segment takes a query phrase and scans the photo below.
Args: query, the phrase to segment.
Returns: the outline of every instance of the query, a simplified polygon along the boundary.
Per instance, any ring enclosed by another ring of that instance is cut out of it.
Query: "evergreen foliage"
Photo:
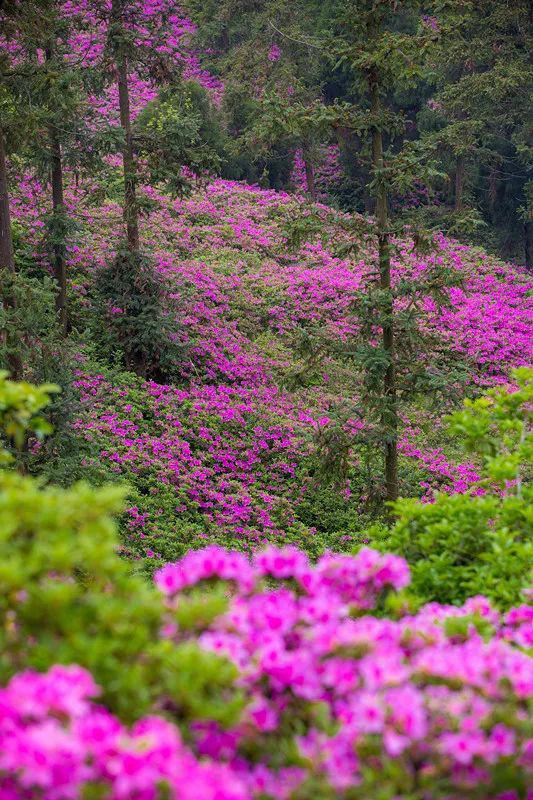
[[[125,368],[145,378],[153,379],[163,383],[170,379],[179,368],[180,355],[179,336],[169,309],[164,306],[164,283],[149,257],[123,247],[108,267],[102,270],[95,281],[96,307],[95,341],[100,341],[104,352],[111,360],[121,354]]]

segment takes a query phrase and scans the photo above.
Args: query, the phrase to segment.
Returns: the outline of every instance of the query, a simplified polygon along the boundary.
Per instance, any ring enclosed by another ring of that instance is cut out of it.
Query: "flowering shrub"
[[[238,667],[250,703],[232,738],[200,725],[196,742],[201,753],[228,759],[242,772],[253,795],[263,792],[272,797],[429,798],[499,797],[501,789],[517,790],[508,797],[524,796],[528,760],[526,702],[533,688],[533,661],[509,642],[531,643],[533,610],[526,606],[501,617],[483,597],[470,598],[460,609],[431,603],[413,616],[403,610],[397,620],[369,615],[386,589],[401,589],[409,583],[408,565],[400,558],[363,548],[357,556],[325,555],[313,566],[297,548],[268,548],[249,559],[213,546],[162,568],[154,578],[174,613],[195,585],[220,579],[233,587],[228,613],[216,618],[198,638],[204,648],[227,655]],[[288,773],[283,770],[281,754],[294,758],[298,767]],[[178,627],[166,631],[178,641],[185,635]],[[244,752],[262,767],[242,761]]]
[[[115,716],[92,702],[99,689],[88,672],[78,667],[56,665],[44,674],[27,671],[16,675],[0,693],[0,790],[3,800],[28,800],[32,798],[66,799],[75,797],[150,800],[163,796],[191,800],[247,800],[249,795],[241,781],[225,766],[204,760],[200,762],[184,745],[176,727],[160,717],[146,717],[127,730]]]
[[[89,672],[77,666],[53,666],[44,674],[26,670],[13,677],[0,693],[0,787],[6,800],[108,796],[133,800],[170,797],[182,799],[251,800],[255,798],[366,798],[373,795],[388,798],[525,798],[530,753],[527,743],[527,700],[533,689],[533,660],[514,645],[529,646],[533,643],[533,608],[522,606],[501,617],[483,597],[469,599],[461,609],[430,604],[413,616],[403,612],[397,620],[369,615],[384,590],[404,588],[410,577],[404,560],[365,549],[355,557],[326,555],[313,567],[303,553],[294,548],[269,548],[250,559],[213,545],[161,569],[155,582],[166,598],[165,642],[197,641],[204,649],[227,655],[239,669],[237,684],[248,705],[236,724],[225,732],[214,721],[193,721],[186,734],[191,746],[186,747],[175,723],[153,716],[139,719],[129,731],[109,711],[93,702],[99,691]],[[219,580],[232,587],[228,612],[190,627],[184,623],[183,607],[207,601]]]
[[[260,549],[251,557],[213,545],[163,567],[155,574],[155,587],[144,582],[115,554],[114,526],[108,514],[118,509],[121,491],[115,487],[95,490],[81,484],[69,490],[41,486],[31,478],[4,471],[0,475],[0,681],[7,686],[0,691],[0,796],[9,800],[69,800],[74,797],[137,800],[212,798],[216,800],[297,800],[382,797],[421,800],[440,798],[525,798],[530,757],[527,703],[533,692],[533,661],[526,651],[533,645],[533,607],[523,605],[502,615],[483,597],[469,598],[461,608],[432,603],[411,614],[401,594],[411,578],[405,560],[364,547],[356,556],[325,554],[314,565],[305,553],[293,547]],[[11,390],[7,381],[4,405],[22,432],[46,402],[46,391]]]

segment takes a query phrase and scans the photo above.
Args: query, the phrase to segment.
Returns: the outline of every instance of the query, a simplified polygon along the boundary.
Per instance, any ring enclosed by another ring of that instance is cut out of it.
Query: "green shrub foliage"
[[[533,560],[533,546],[531,535],[533,519],[531,486],[528,482],[533,453],[533,438],[531,433],[532,371],[521,367],[513,373],[515,387],[497,387],[478,399],[465,402],[464,409],[449,417],[450,430],[479,461],[481,476],[476,485],[464,494],[438,493],[434,502],[425,504],[415,499],[401,499],[394,507],[399,519],[393,529],[384,535],[383,548],[402,554],[411,565],[414,589],[423,599],[449,603],[460,603],[471,595],[484,594],[504,608],[521,601],[521,591],[527,586]]]
[[[164,382],[175,374],[179,360],[180,347],[175,321],[170,309],[165,306],[163,278],[156,270],[152,261],[146,256],[122,246],[110,265],[100,272],[95,283],[97,318],[94,334],[104,353],[109,357],[120,355],[126,368],[143,377]]]

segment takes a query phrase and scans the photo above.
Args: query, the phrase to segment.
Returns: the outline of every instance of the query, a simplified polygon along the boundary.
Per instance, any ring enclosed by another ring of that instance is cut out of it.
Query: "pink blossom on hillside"
[[[256,800],[264,796],[285,800],[315,778],[339,799],[363,783],[369,771],[394,781],[391,762],[401,767],[397,791],[401,791],[402,771],[419,770],[447,789],[446,798],[460,800],[482,776],[487,800],[518,799],[512,794],[490,790],[492,774],[519,776],[531,762],[526,730],[527,703],[533,693],[533,658],[512,644],[512,631],[532,624],[533,607],[523,605],[502,616],[484,597],[471,598],[460,608],[431,603],[414,614],[391,619],[371,615],[384,589],[401,588],[409,580],[407,565],[395,556],[364,549],[356,556],[324,556],[315,566],[296,548],[269,548],[250,559],[212,545],[160,570],[155,576],[168,617],[162,632],[171,648],[174,636],[230,659],[238,671],[237,686],[245,701],[242,713],[232,727],[224,731],[211,719],[192,720],[186,747],[175,721],[154,716],[140,719],[129,729],[96,701],[99,691],[90,674],[79,666],[56,665],[43,674],[27,670],[16,675],[0,693],[0,795],[7,800],[26,800],[30,797],[65,800],[83,795],[84,786],[98,782],[114,800],[156,800],[158,787],[165,786],[173,800]],[[175,613],[191,589],[206,580],[231,582],[226,613],[195,628],[178,629]],[[473,615],[491,622],[493,634],[484,639],[472,623],[457,634],[446,624],[453,619],[473,620]],[[288,738],[306,761],[297,767],[285,762]]]
[[[342,258],[333,253],[333,245],[344,242],[343,215],[317,203],[315,208],[326,238],[309,237],[294,254],[286,249],[286,219],[309,213],[303,200],[289,194],[216,179],[187,198],[171,199],[156,187],[140,186],[140,195],[151,202],[141,222],[143,239],[166,283],[168,312],[176,318],[176,334],[188,354],[179,368],[184,382],[179,388],[147,382],[142,389],[153,409],[156,428],[145,419],[132,420],[122,388],[81,369],[75,383],[85,408],[76,425],[82,436],[99,443],[100,460],[127,479],[142,472],[176,493],[176,507],[197,509],[208,531],[214,526],[255,546],[281,536],[294,523],[295,509],[306,491],[305,483],[292,480],[320,431],[327,432],[332,420],[331,409],[345,401],[332,377],[337,368],[334,359],[326,358],[315,385],[299,392],[288,391],[279,380],[294,368],[294,344],[301,329],[347,344],[359,331],[352,305],[366,282],[375,253],[369,243],[363,245],[356,259]],[[423,256],[415,254],[409,241],[396,242],[398,253],[393,260],[393,281],[406,275],[414,278],[443,263],[462,276],[461,287],[449,289],[450,305],[438,309],[428,299],[422,324],[468,363],[474,385],[492,385],[506,379],[502,369],[529,363],[532,355],[530,325],[532,306],[529,277],[518,268],[439,235],[433,252]],[[94,273],[112,259],[122,232],[122,210],[112,200],[95,209],[91,199],[92,183],[66,185],[66,204],[80,230],[67,252],[72,291],[87,306]],[[405,418],[400,441],[401,457],[412,459],[422,468],[421,491],[430,500],[436,490],[467,492],[480,477],[473,463],[456,463],[444,450],[424,444],[420,422]],[[47,212],[42,184],[25,174],[13,190],[12,213],[44,269],[48,263],[40,225]],[[133,543],[155,530],[158,519],[140,502],[138,519],[130,531]],[[349,418],[343,426],[347,436],[365,436],[367,426],[359,419]],[[346,502],[365,503],[346,485]],[[265,349],[262,336],[276,345]],[[247,324],[241,325],[245,307]]]

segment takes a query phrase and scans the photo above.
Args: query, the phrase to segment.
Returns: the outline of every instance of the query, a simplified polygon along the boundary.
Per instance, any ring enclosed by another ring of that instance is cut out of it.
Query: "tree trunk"
[[[222,25],[221,34],[221,49],[223,53],[228,53],[230,48],[229,30],[229,26],[228,21],[224,21]]]
[[[465,169],[465,159],[463,156],[459,156],[456,164],[455,181],[454,207],[456,212],[460,212],[464,210],[464,191]]]
[[[7,171],[4,140],[3,133],[0,128],[0,267],[11,272],[15,271],[13,251],[9,199],[7,177]]]
[[[53,268],[57,284],[56,307],[62,332],[66,335],[68,327],[68,319],[66,297],[66,268],[64,230],[64,219],[65,215],[62,158],[60,141],[55,127],[52,123],[49,128],[49,136],[51,159],[51,173],[54,241],[53,246]],[[52,59],[52,48],[46,48],[46,60]]]
[[[398,428],[398,409],[396,381],[393,298],[391,288],[391,264],[387,188],[378,180],[376,194],[375,215],[377,231],[380,284],[384,299],[381,311],[382,317],[382,343],[387,359],[387,365],[383,379],[383,410],[381,416],[381,422],[385,435],[385,480],[387,501],[395,501],[398,497],[398,452],[397,448]],[[382,131],[377,123],[372,128],[372,159],[374,172],[382,170],[384,165]],[[377,118],[381,110],[377,72],[372,71],[368,78],[372,115]]]
[[[529,273],[533,272],[533,220],[527,220],[524,225],[524,242],[525,266]]]
[[[11,224],[6,162],[4,138],[3,132],[0,127],[0,268],[15,274],[15,268]],[[7,366],[12,380],[20,380],[23,371],[20,356],[15,352],[10,352],[7,357]],[[5,287],[1,287],[1,301],[6,308],[16,308],[16,300],[9,291],[5,291]],[[10,331],[6,330],[1,335],[9,351],[12,345]]]
[[[61,234],[61,241],[54,242],[54,273],[58,286],[56,298],[56,307],[61,329],[65,335],[68,327],[68,318],[66,296],[66,276],[65,245],[63,237],[64,218],[65,212],[63,188],[63,182],[62,161],[60,144],[55,130],[51,127],[52,177],[52,195],[54,219],[59,223],[53,227],[56,235]]]
[[[308,147],[304,145],[302,151],[305,169],[307,192],[313,201],[317,201],[317,193],[316,189],[314,168],[313,166]]]
[[[138,252],[139,248],[138,208],[136,196],[136,168],[133,148],[128,80],[128,69],[127,58],[122,45],[119,41],[115,47],[120,116],[120,120],[124,135],[123,158],[124,186],[124,220],[126,225],[128,245],[131,251]],[[117,27],[117,33],[122,29],[122,0],[112,0],[112,8],[111,12],[114,23]]]

